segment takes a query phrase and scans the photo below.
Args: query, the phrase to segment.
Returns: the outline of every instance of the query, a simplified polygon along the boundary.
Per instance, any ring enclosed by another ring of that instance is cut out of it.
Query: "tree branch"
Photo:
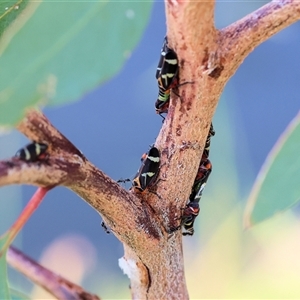
[[[272,2],[240,21],[219,32],[214,26],[214,0],[205,2],[195,1],[165,0],[166,9],[167,29],[169,45],[178,54],[180,70],[180,84],[188,82],[192,84],[180,85],[176,93],[172,93],[168,114],[156,141],[157,148],[161,149],[163,165],[161,169],[161,177],[165,180],[157,186],[157,192],[164,201],[160,201],[156,198],[148,200],[155,212],[159,215],[163,215],[165,224],[170,224],[176,226],[180,209],[185,206],[202,154],[209,128],[216,108],[222,92],[228,80],[234,73],[247,55],[259,44],[275,33],[294,22],[300,18],[299,2],[291,1]],[[177,243],[181,243],[180,239],[173,241]],[[180,244],[176,246],[180,250]],[[185,298],[189,298],[186,293]]]
[[[226,64],[225,72],[228,79],[231,77],[246,57],[260,44],[272,36],[300,19],[300,2],[297,0],[277,0],[269,3],[240,20],[221,30],[219,36],[219,52]]]
[[[213,24],[214,1],[203,2],[199,1],[181,1],[171,0],[165,2],[169,45],[178,55],[180,68],[179,73],[180,84],[187,83],[178,87],[178,91],[171,94],[171,99],[168,114],[157,139],[156,143],[162,154],[162,160],[161,177],[165,180],[158,185],[157,192],[164,201],[157,201],[150,204],[158,214],[164,214],[164,222],[171,227],[179,226],[180,211],[186,204],[198,168],[213,115],[220,95],[220,88],[216,88],[215,80],[211,77],[207,71],[208,49],[217,50],[217,32]]]
[[[132,246],[136,243],[132,237],[134,230],[141,232],[141,224],[147,232],[147,237],[159,238],[159,231],[149,217],[149,207],[136,198],[133,193],[128,192],[89,162],[79,150],[53,126],[43,114],[34,110],[29,112],[24,120],[18,125],[18,129],[30,139],[46,143],[48,146],[49,157],[47,161],[29,162],[20,160],[14,157],[9,160],[0,162],[0,186],[11,184],[29,184],[41,186],[52,186],[61,185],[69,188],[74,191],[99,212],[103,216],[114,233],[124,242]],[[128,215],[133,217],[124,220],[124,215]]]
[[[137,298],[145,298],[151,284],[159,285],[163,280],[168,283],[168,278],[164,277],[165,268],[161,262],[170,259],[169,248],[175,253],[174,259],[178,261],[182,260],[180,252],[174,250],[174,243],[166,246],[168,234],[158,221],[153,210],[145,200],[148,196],[153,194],[147,192],[139,198],[132,192],[128,192],[89,162],[77,148],[55,129],[42,113],[35,111],[30,111],[22,122],[18,125],[18,129],[31,139],[48,144],[48,161],[28,162],[19,160],[15,158],[0,162],[0,186],[15,183],[23,183],[46,186],[60,185],[68,187],[75,192],[100,213],[105,221],[117,237],[133,251],[127,251],[127,261],[135,262],[128,267],[136,266],[132,271],[136,278],[141,278],[142,284]],[[170,267],[170,273],[175,274],[174,267],[179,268],[173,263]],[[142,280],[145,276],[145,269],[150,280]],[[154,268],[152,276],[147,271]],[[149,251],[155,254],[149,256]],[[135,253],[134,257],[129,253]],[[180,267],[183,269],[183,262]]]
[[[52,272],[25,255],[17,249],[11,246],[7,252],[7,260],[10,265],[15,268],[31,280],[42,287],[55,297],[60,300],[67,300],[71,299],[78,300],[101,300],[97,295],[90,294],[79,286]]]
[[[220,31],[216,30],[213,23],[214,0],[205,2],[194,1],[166,0],[166,15],[169,43],[178,55],[180,67],[180,83],[194,82],[180,86],[178,90],[180,97],[172,93],[170,106],[168,115],[159,135],[156,143],[162,151],[167,168],[164,177],[165,181],[158,187],[158,191],[165,200],[167,206],[173,203],[177,210],[189,196],[185,192],[190,190],[203,149],[211,121],[222,92],[227,82],[237,69],[247,55],[258,45],[280,30],[300,19],[300,2],[295,0],[284,0],[271,2],[237,22]],[[181,186],[180,191],[176,191],[177,185]],[[181,199],[174,202],[174,197]],[[191,176],[184,176],[185,172]]]
[[[165,2],[169,44],[175,51],[179,57],[180,73],[180,83],[189,83],[178,87],[179,98],[175,93],[171,93],[171,101],[168,114],[157,139],[156,143],[161,150],[163,167],[161,169],[161,173],[164,180],[158,187],[158,192],[165,202],[150,203],[155,210],[162,211],[167,211],[166,219],[172,228],[179,224],[173,221],[179,217],[178,212],[186,204],[202,153],[212,118],[220,93],[216,93],[210,88],[211,84],[207,79],[207,74],[203,75],[203,68],[202,64],[195,65],[195,62],[207,61],[207,47],[216,47],[216,31],[213,25],[213,19],[214,1],[205,2],[197,1],[182,1],[170,0]]]

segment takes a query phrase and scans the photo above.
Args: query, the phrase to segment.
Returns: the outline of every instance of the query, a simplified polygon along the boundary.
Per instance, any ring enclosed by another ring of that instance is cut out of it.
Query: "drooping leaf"
[[[244,218],[245,228],[262,221],[286,210],[296,204],[300,199],[300,112],[292,121],[284,132],[280,137],[268,156],[257,177],[249,197],[248,200]]]
[[[13,289],[10,288],[10,292],[12,300],[30,300],[30,297],[21,292],[17,290]]]
[[[23,24],[22,26],[5,32],[2,37],[7,43],[0,44],[0,124],[13,124],[21,118],[25,108],[38,104],[62,104],[75,100],[102,82],[108,79],[118,72],[138,41],[147,23],[151,7],[151,2],[107,1],[47,1],[43,2],[29,2],[22,15],[18,17],[18,24]],[[11,41],[9,35],[13,36]]]

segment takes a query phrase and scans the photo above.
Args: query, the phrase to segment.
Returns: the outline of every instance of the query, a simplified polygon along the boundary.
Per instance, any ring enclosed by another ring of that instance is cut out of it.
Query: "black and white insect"
[[[17,154],[16,152],[15,157],[21,160],[29,162],[34,162],[47,159],[48,155],[46,152],[48,148],[48,145],[43,143],[40,143],[34,142],[29,144],[17,151]]]
[[[205,157],[203,155],[194,181],[189,199],[191,201],[195,201],[198,197],[202,195],[202,192],[205,186],[210,174],[212,170],[212,165],[209,159]]]
[[[199,203],[201,199],[203,191],[205,187],[212,170],[212,165],[209,159],[208,159],[210,147],[210,142],[211,136],[215,136],[215,132],[212,123],[207,137],[205,146],[200,162],[198,169],[192,188],[191,193],[189,197],[189,201],[183,211],[181,219],[181,225],[184,231],[182,233],[184,236],[189,235],[194,235],[194,223],[196,219],[200,212],[200,208]]]
[[[196,218],[200,212],[200,209],[199,202],[191,201],[193,202],[188,203],[188,205],[184,208],[182,216],[181,227],[182,225],[183,229],[182,235],[184,236],[189,235],[193,235],[194,233],[194,223]]]
[[[143,154],[142,159],[142,164],[138,171],[133,180],[133,187],[137,189],[142,192],[146,189],[153,186],[156,182],[157,177],[158,177],[160,166],[160,155],[159,151],[156,147],[152,147],[149,151],[148,153]]]
[[[212,169],[212,165],[208,159],[202,157],[192,189],[191,193],[189,197],[189,202],[183,210],[182,218],[181,220],[181,224],[184,230],[182,234],[185,235],[194,235],[194,230],[193,226],[196,218],[200,212],[200,208],[199,204],[204,189],[207,181]]]
[[[211,122],[210,128],[206,141],[205,147],[203,153],[203,157],[204,155],[207,159],[208,158],[210,149],[210,143],[211,137],[215,135],[215,133],[214,128],[212,123]]]
[[[164,43],[162,50],[160,60],[157,69],[156,74],[156,78],[158,81],[159,86],[164,89],[167,90],[175,86],[178,82],[178,74],[179,70],[178,59],[176,52],[167,46],[167,38],[165,38]]]
[[[178,76],[179,72],[179,68],[178,59],[177,55],[175,51],[168,47],[167,42],[168,44],[167,37],[165,37],[162,49],[161,50],[161,54],[156,73],[156,78],[158,82],[159,93],[157,99],[155,103],[155,109],[158,114],[167,113],[169,104],[170,97],[170,93],[171,89],[177,86],[179,82]]]

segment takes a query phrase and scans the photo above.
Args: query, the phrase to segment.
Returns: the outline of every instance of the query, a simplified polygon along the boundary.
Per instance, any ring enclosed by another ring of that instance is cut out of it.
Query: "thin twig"
[[[67,280],[61,276],[56,274],[42,266],[24,254],[19,250],[12,246],[8,249],[7,256],[7,261],[11,266],[15,268],[23,274],[28,278],[37,284],[42,287],[55,297],[60,300],[101,300],[98,296],[90,293],[86,291],[79,286]]]
[[[13,241],[24,225],[42,202],[46,194],[51,188],[41,188],[41,187],[37,189],[37,190],[19,216],[15,222],[4,235],[5,236],[6,236],[5,242],[1,249],[0,250],[0,257]]]

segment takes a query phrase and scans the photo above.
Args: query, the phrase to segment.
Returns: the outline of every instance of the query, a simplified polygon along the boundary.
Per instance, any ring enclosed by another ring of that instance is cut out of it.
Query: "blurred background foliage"
[[[226,86],[214,119],[216,134],[211,143],[211,158],[213,170],[201,201],[201,212],[195,224],[195,236],[183,238],[187,281],[191,299],[214,298],[300,298],[299,283],[300,262],[298,255],[300,249],[299,234],[299,206],[245,231],[242,225],[245,205],[256,176],[268,154],[280,135],[299,111],[299,70],[300,24],[296,23],[276,35],[253,51]],[[155,1],[153,5],[149,21],[140,41],[131,53],[127,52],[123,58],[129,57],[120,72],[110,80],[83,95],[78,102],[44,109],[45,114],[56,127],[66,136],[97,166],[114,179],[124,178],[134,175],[139,165],[140,156],[155,139],[161,126],[161,118],[155,114],[154,105],[157,94],[155,72],[165,31],[164,5],[163,1]],[[129,281],[118,267],[118,260],[123,254],[122,244],[112,235],[107,235],[100,226],[101,218],[93,209],[67,189],[57,188],[51,191],[14,243],[27,254],[105,299],[119,299],[130,298]],[[12,223],[35,191],[34,187],[14,187],[0,188],[0,233],[4,232]],[[223,28],[266,3],[262,1],[234,2],[218,1],[216,5],[216,27]],[[27,140],[17,131],[0,136],[0,159],[12,156]],[[11,269],[10,280],[14,287],[38,298],[46,297],[26,279]],[[96,46],[83,55],[90,56],[96,61],[99,50]],[[114,62],[116,50],[108,48],[111,52],[111,59],[105,63]],[[288,175],[289,164],[282,169],[282,177]],[[69,48],[69,55],[76,55],[78,49]],[[116,12],[121,4],[114,2]],[[277,182],[273,182],[274,191],[278,188]],[[111,47],[109,42],[99,47]],[[299,195],[299,191],[294,187],[294,194]],[[125,35],[123,41],[132,38]]]

